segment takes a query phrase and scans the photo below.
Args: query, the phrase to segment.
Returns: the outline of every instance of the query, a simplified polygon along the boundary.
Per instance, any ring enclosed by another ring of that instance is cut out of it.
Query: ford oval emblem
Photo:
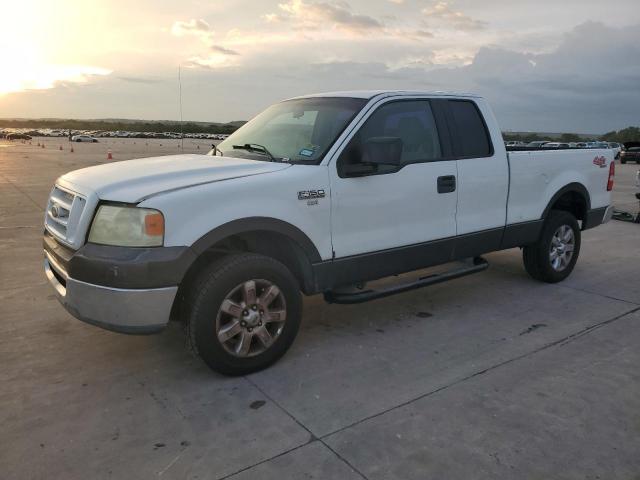
[[[57,205],[52,205],[50,209],[51,216],[54,218],[58,218],[59,216],[59,209]]]

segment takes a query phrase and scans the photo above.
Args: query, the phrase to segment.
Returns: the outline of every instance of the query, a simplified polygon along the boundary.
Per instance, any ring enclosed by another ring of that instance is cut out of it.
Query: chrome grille
[[[47,206],[45,218],[45,226],[49,232],[64,243],[70,245],[74,245],[78,232],[78,225],[83,211],[86,205],[86,199],[74,192],[62,188],[56,185],[51,192]]]

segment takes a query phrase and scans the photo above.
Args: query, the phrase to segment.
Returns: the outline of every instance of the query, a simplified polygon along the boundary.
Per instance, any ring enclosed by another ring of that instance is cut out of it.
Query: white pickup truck
[[[527,150],[507,153],[498,124],[486,102],[478,96],[404,91],[353,92],[303,96],[274,104],[205,155],[178,155],[111,163],[71,172],[57,179],[45,214],[44,269],[61,302],[73,316],[92,324],[123,333],[159,332],[172,318],[185,322],[192,346],[212,369],[227,374],[243,374],[266,367],[284,354],[295,338],[303,314],[301,296],[322,293],[329,302],[353,304],[481,271],[488,266],[480,254],[522,246],[525,269],[536,280],[558,283],[570,274],[579,256],[581,231],[610,220],[614,165],[611,150]],[[460,260],[469,260],[448,271],[378,290],[366,289],[366,281]]]

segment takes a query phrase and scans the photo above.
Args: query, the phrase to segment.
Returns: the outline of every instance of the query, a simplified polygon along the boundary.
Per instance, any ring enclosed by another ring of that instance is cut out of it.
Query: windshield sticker
[[[307,157],[311,157],[314,153],[314,150],[309,148],[305,148],[301,150],[300,149],[299,155]]]

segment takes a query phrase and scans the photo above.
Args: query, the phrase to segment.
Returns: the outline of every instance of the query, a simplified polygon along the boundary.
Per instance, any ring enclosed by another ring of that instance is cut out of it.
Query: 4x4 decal
[[[596,156],[593,160],[593,164],[598,166],[601,168],[605,168],[606,166],[606,158],[603,156]]]

